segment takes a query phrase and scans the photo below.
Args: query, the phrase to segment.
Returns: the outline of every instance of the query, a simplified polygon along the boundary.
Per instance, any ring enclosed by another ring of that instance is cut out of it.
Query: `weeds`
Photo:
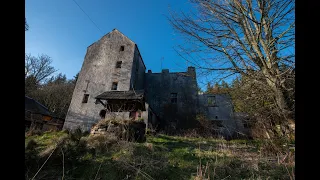
[[[120,140],[111,135],[93,135],[87,136],[82,132],[75,132],[79,134],[70,135],[65,132],[47,132],[41,135],[35,135],[26,138],[26,171],[25,178],[29,179],[35,176],[35,179],[148,179],[194,179],[198,180],[219,179],[294,179],[294,153],[292,150],[286,154],[279,155],[279,159],[284,161],[278,162],[276,156],[272,156],[274,161],[258,152],[263,146],[263,142],[243,140],[237,140],[227,141],[223,139],[185,137],[169,136],[165,135],[147,136],[147,143],[141,143],[129,142]]]

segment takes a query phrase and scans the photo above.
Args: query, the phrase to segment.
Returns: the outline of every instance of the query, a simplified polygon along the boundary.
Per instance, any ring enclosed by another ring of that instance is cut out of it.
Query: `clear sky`
[[[44,53],[51,57],[53,61],[53,66],[59,71],[56,73],[63,73],[70,79],[80,71],[85,55],[88,46],[98,40],[105,34],[116,28],[123,33],[137,44],[144,60],[146,67],[154,72],[161,72],[161,59],[163,56],[162,68],[167,68],[171,72],[180,71],[186,71],[187,65],[185,61],[175,53],[172,47],[180,43],[166,17],[170,8],[177,11],[182,10],[188,10],[191,6],[187,0],[123,0],[119,1],[103,0],[26,0],[25,9],[27,22],[29,26],[29,30],[25,32],[25,52],[35,56]],[[85,11],[83,12],[74,1]]]

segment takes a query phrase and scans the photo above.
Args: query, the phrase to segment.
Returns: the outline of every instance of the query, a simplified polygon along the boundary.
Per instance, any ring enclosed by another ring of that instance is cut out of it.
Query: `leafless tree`
[[[28,26],[27,22],[25,17],[25,31],[28,31],[29,29],[29,24]]]
[[[226,77],[236,74],[246,77],[272,90],[276,104],[285,117],[291,116],[294,112],[288,108],[287,102],[285,96],[288,91],[294,91],[286,86],[287,82],[294,79],[295,59],[294,49],[295,39],[294,33],[295,23],[295,19],[294,15],[295,3],[293,0],[190,0],[196,6],[196,12],[184,13],[185,12],[178,13],[170,11],[169,21],[173,28],[185,38],[186,42],[183,46],[179,46],[179,55],[199,69],[206,71],[221,72]],[[282,66],[287,68],[280,68]]]
[[[75,86],[74,81],[73,79],[69,80],[67,80],[66,76],[60,73],[56,76],[52,76],[45,84],[41,85],[41,88],[34,89],[30,91],[28,95],[33,98],[40,102],[42,104],[46,106],[49,110],[51,112],[55,115],[61,118],[65,118],[72,98],[72,94]]]
[[[55,72],[57,71],[55,69],[52,65],[51,67],[52,59],[48,56],[43,54],[38,56],[39,57],[31,56],[30,54],[26,54],[25,57],[25,78],[32,76],[33,77],[36,79],[36,83],[40,83],[50,76]]]

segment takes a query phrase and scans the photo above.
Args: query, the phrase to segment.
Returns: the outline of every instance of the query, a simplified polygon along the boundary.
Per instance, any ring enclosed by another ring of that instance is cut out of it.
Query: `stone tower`
[[[121,91],[138,90],[144,88],[144,75],[146,69],[139,51],[136,44],[116,29],[105,35],[99,40],[88,47],[80,73],[76,84],[63,128],[74,129],[79,126],[85,130],[89,130],[93,124],[97,122],[100,118],[99,113],[103,107],[101,104],[97,103],[95,97],[102,93],[109,91]]]

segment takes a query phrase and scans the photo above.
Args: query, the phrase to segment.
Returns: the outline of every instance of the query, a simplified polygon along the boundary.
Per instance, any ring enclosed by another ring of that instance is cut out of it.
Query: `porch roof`
[[[127,91],[108,91],[101,94],[95,97],[96,99],[109,100],[113,99],[114,100],[139,100],[143,99],[144,95],[144,90],[131,90]]]

